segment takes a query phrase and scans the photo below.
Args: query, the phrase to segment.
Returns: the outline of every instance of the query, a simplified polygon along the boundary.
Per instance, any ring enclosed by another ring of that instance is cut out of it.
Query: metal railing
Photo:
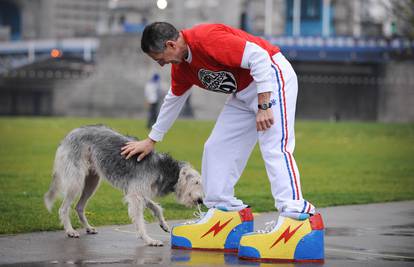
[[[99,40],[96,38],[70,38],[66,39],[42,40],[37,40],[13,42],[0,42],[0,73],[22,67],[33,63],[40,60],[44,60],[52,57],[69,55],[81,58],[86,62],[90,62],[94,60],[94,55],[99,45]],[[58,55],[53,55],[52,50],[60,51]]]
[[[414,40],[402,38],[384,39],[386,38],[366,38],[344,37],[316,37],[312,36],[306,37],[279,36],[267,38],[271,43],[280,47],[287,57],[294,60],[317,61],[344,61],[367,62],[371,62],[375,63],[387,61],[394,55],[406,55],[414,57]]]

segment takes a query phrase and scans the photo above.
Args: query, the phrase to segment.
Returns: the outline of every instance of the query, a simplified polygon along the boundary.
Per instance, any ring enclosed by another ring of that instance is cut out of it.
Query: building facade
[[[96,115],[131,116],[131,110],[141,111],[140,93],[147,79],[157,72],[161,74],[164,90],[169,88],[169,68],[162,68],[137,51],[139,47],[139,35],[146,23],[154,21],[169,21],[180,29],[204,22],[223,23],[242,28],[254,34],[264,36],[279,46],[292,63],[298,75],[299,88],[297,117],[307,119],[413,121],[414,81],[408,73],[413,71],[413,44],[409,41],[390,38],[403,34],[405,20],[395,18],[392,6],[393,0],[195,0],[167,0],[165,9],[158,8],[155,0],[4,0],[0,0],[0,35],[4,32],[8,39],[23,40],[50,38],[58,40],[61,45],[65,39],[72,41],[71,37],[92,36],[100,46],[93,51],[95,60],[91,62],[77,58],[55,59],[26,66],[8,72],[8,76],[1,76],[2,64],[14,56],[0,58],[0,88],[2,107],[0,114],[31,114],[27,102],[33,103],[33,114],[60,115]],[[201,90],[195,90],[192,99],[196,118],[211,119],[217,115],[225,99],[222,95],[208,94]],[[412,0],[399,0],[399,4]],[[19,107],[23,107],[24,113],[19,112]],[[89,71],[84,75],[85,65]],[[60,66],[62,70],[54,70]]]
[[[160,20],[171,22],[179,28],[189,27],[195,24],[206,22],[214,22],[223,23],[242,28],[256,34],[270,36],[278,35],[297,36],[389,36],[397,34],[404,35],[403,30],[411,27],[406,25],[409,18],[404,21],[400,16],[396,15],[395,9],[404,7],[396,6],[408,0],[402,0],[398,2],[391,0],[228,0],[224,1],[214,0],[166,0],[167,5],[165,9],[158,9],[156,0],[30,0],[0,0],[0,40],[22,40],[48,38],[62,38],[78,36],[94,36],[98,34],[102,34],[138,31],[148,22]]]
[[[10,32],[8,37],[3,36],[2,40],[26,40],[35,39],[64,38],[76,36],[92,36],[96,35],[97,24],[104,18],[108,11],[108,0],[73,0],[69,1],[61,0],[33,0],[29,1],[23,0],[0,0],[0,29],[10,28]]]

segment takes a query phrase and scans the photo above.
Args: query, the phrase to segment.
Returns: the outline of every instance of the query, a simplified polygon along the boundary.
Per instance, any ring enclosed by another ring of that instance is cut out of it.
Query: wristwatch
[[[258,108],[262,110],[267,110],[267,109],[272,107],[272,103],[270,102],[268,103],[258,104]]]

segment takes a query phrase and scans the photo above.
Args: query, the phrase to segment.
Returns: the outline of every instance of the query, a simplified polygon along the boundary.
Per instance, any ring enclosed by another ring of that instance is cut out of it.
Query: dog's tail
[[[44,202],[46,207],[49,212],[51,212],[52,208],[58,194],[59,194],[60,188],[59,183],[60,185],[60,180],[55,171],[53,174],[53,178],[49,189],[47,193],[44,196]]]

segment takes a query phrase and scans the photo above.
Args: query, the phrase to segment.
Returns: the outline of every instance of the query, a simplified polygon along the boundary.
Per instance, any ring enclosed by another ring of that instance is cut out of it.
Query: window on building
[[[323,0],[299,0],[300,4],[299,34],[303,36],[321,36],[323,31],[323,27],[322,22],[323,18]],[[295,0],[285,0],[286,5],[286,12],[285,35],[293,35],[293,29],[294,23],[293,19],[294,7]],[[334,34],[333,15],[333,4],[328,7],[330,9],[328,18],[329,22],[329,30],[330,34]]]
[[[310,19],[319,20],[321,17],[322,0],[302,0],[301,3],[301,18],[304,19]]]
[[[301,20],[320,20],[321,18],[322,2],[322,0],[301,0]],[[292,20],[293,16],[293,12],[294,0],[287,0],[287,18]]]

